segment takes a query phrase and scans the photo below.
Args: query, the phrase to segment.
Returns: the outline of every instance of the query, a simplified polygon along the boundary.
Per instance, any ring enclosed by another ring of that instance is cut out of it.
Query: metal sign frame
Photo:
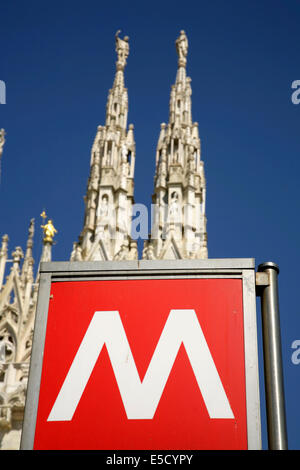
[[[252,258],[238,259],[175,260],[153,260],[89,262],[42,262],[40,268],[40,275],[39,290],[31,359],[21,443],[21,449],[25,450],[33,449],[35,433],[44,350],[51,283],[63,281],[98,280],[162,279],[180,279],[197,278],[210,279],[214,278],[229,279],[241,279],[243,292],[243,308],[246,396],[247,429],[248,449],[252,450],[261,449],[261,429],[257,332],[256,305],[255,274],[255,260]]]

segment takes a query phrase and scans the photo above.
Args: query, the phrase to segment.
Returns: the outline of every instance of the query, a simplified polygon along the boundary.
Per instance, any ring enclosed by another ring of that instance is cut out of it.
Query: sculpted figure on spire
[[[188,51],[188,42],[187,37],[184,30],[180,30],[180,36],[177,38],[176,43],[176,48],[179,60],[178,61],[179,66],[186,66],[186,59]]]
[[[123,39],[119,38],[119,34],[122,30],[118,30],[115,36],[116,42],[116,50],[118,57],[117,64],[117,68],[123,70],[126,64],[126,60],[129,54],[129,42],[128,44],[129,38],[130,37],[126,36]]]
[[[43,225],[41,225],[41,228],[43,228],[44,234],[44,242],[48,242],[52,244],[53,242],[53,238],[55,234],[57,231],[54,226],[51,219],[49,219],[47,224]]]

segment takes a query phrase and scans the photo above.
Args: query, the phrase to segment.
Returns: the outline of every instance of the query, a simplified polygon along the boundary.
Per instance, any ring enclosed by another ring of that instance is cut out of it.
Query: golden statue
[[[43,241],[46,242],[52,243],[53,242],[53,238],[55,234],[57,231],[54,226],[51,219],[49,219],[47,224],[43,225],[41,225],[41,229],[42,227],[44,232],[44,237]]]

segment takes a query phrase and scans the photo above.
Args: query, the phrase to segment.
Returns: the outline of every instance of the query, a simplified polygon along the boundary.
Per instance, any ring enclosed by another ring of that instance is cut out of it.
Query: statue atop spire
[[[28,240],[32,240],[34,235],[34,226],[35,220],[33,217],[30,221],[30,223],[28,231]]]
[[[43,238],[44,243],[50,243],[52,246],[54,234],[58,232],[57,231],[54,226],[51,219],[49,219],[47,224],[41,225],[42,230],[43,228],[44,236],[44,240]],[[45,211],[43,211],[41,215],[41,217],[45,220],[46,216],[47,218]]]
[[[176,49],[178,56],[178,66],[181,67],[185,67],[187,62],[186,57],[187,57],[188,49],[188,40],[184,30],[180,30],[180,35],[177,39],[175,45],[176,43]]]
[[[48,242],[52,244],[53,242],[53,238],[55,234],[57,231],[54,226],[51,219],[49,219],[47,224],[40,226],[43,228],[44,232],[44,242]]]
[[[116,50],[118,58],[116,65],[117,65],[117,70],[124,70],[126,64],[126,60],[129,54],[129,37],[125,36],[123,39],[119,38],[119,34],[122,30],[118,30],[115,35],[116,43]]]

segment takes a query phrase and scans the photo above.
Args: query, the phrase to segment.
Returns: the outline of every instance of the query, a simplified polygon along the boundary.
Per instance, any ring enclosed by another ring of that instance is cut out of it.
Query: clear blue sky
[[[290,448],[300,449],[300,365],[293,365],[291,343],[300,337],[300,313],[298,294],[300,256],[299,239],[300,106],[291,102],[291,83],[300,78],[300,2],[295,0],[236,0],[139,1],[56,1],[49,2],[16,0],[12,2],[2,2],[0,37],[1,50],[0,79],[5,81],[7,89],[7,105],[0,105],[0,128],[5,128],[7,133],[3,156],[0,189],[0,235],[7,233],[10,239],[10,253],[17,244],[25,248],[29,218],[36,218],[35,257],[37,264],[41,249],[40,213],[45,208],[59,232],[53,250],[53,260],[67,260],[82,227],[84,208],[83,198],[89,172],[90,150],[97,126],[104,124],[107,93],[113,82],[116,58],[114,36],[118,29],[130,37],[130,55],[127,62],[125,79],[129,95],[129,123],[134,123],[137,151],[135,182],[135,201],[150,205],[153,186],[155,150],[161,122],[167,122],[170,87],[175,80],[177,59],[174,42],[182,28],[189,38],[188,73],[192,80],[193,120],[198,122],[207,181],[208,250],[211,258],[254,257],[257,264],[270,260],[279,264],[280,299],[283,359],[289,441]],[[262,403],[263,445],[267,447],[264,410]],[[258,307],[259,341],[261,341],[260,311]]]

